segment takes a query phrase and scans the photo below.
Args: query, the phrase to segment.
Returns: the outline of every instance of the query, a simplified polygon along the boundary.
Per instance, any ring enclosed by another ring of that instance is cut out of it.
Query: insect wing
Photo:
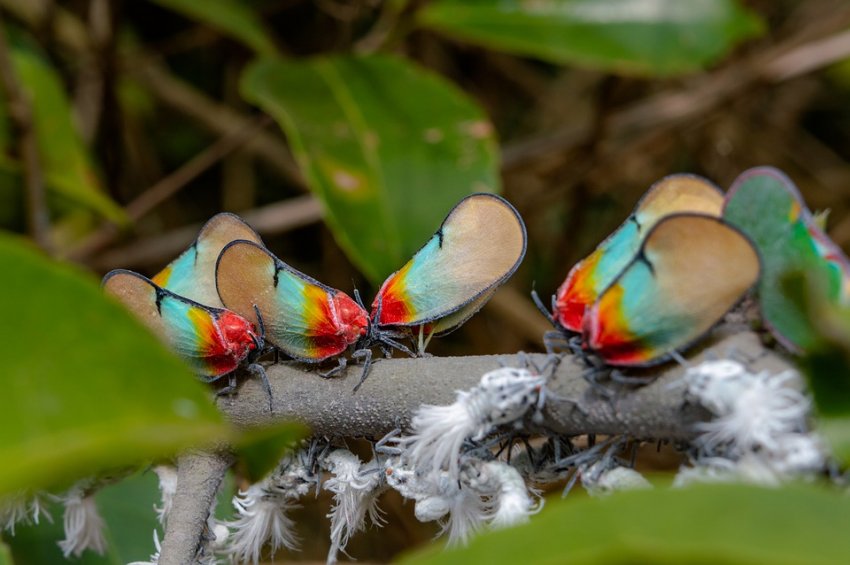
[[[556,295],[555,318],[568,331],[582,332],[584,312],[594,303],[602,290],[606,288],[631,260],[639,248],[644,237],[660,219],[674,213],[688,212],[701,213],[713,216],[720,216],[723,204],[723,195],[720,189],[702,177],[686,174],[679,174],[666,177],[655,183],[641,199],[634,211],[625,222],[587,257],[572,268]]]
[[[647,366],[663,361],[670,353],[687,347],[705,333],[729,311],[758,280],[760,269],[759,256],[747,237],[718,218],[697,214],[676,214],[663,219],[648,234],[638,253],[624,270],[600,296],[585,318],[584,338],[587,346],[610,365]]]
[[[373,304],[372,315],[376,316],[380,304],[379,325],[414,326],[438,320],[457,313],[443,327],[439,333],[446,333],[467,319],[483,306],[498,286],[507,280],[517,268],[524,257],[526,245],[526,232],[524,224],[518,213],[507,201],[496,195],[482,193],[466,197],[452,209],[435,235],[398,271],[389,277],[382,286]]]
[[[763,275],[758,290],[760,307],[766,325],[781,343],[795,351],[805,350],[814,343],[815,335],[803,313],[791,304],[782,291],[782,276],[791,271],[806,272],[828,283],[828,298],[836,303],[846,303],[848,296],[848,261],[842,252],[820,229],[793,182],[779,170],[769,167],[759,167],[743,172],[730,188],[724,208],[724,218],[749,236],[758,248],[763,261]]]
[[[222,304],[217,293],[215,285],[215,263],[223,248],[233,240],[248,240],[262,245],[259,235],[238,216],[228,213],[221,213],[212,217],[203,227],[194,243],[167,266],[153,277],[152,281],[160,287],[199,303],[213,307],[222,308]]]
[[[367,325],[367,314],[345,294],[335,289],[325,286],[282,262],[263,247],[248,241],[236,241],[227,245],[221,253],[216,268],[216,277],[218,292],[223,304],[258,325],[255,307],[259,310],[267,341],[292,357],[303,361],[316,362],[341,353],[361,335],[365,333]]]
[[[233,371],[248,354],[252,340],[247,334],[240,339],[228,340],[222,331],[220,320],[233,314],[220,309],[210,308],[179,296],[160,288],[150,280],[132,271],[114,270],[104,277],[103,286],[105,291],[119,300],[144,324],[182,358],[187,362],[196,374],[206,377],[217,377]],[[246,332],[249,327],[246,321],[242,320]]]

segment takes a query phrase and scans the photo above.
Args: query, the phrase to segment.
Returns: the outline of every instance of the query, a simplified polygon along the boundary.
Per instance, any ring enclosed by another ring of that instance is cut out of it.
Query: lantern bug
[[[579,333],[583,331],[585,313],[593,304],[601,293],[627,265],[637,253],[646,234],[663,218],[671,214],[681,212],[697,212],[720,217],[723,204],[723,193],[707,179],[691,174],[676,174],[664,178],[652,185],[623,224],[609,236],[587,257],[574,266],[552,300],[552,312],[548,313],[534,291],[532,295],[540,310],[561,330]]]
[[[850,263],[842,251],[822,230],[805,204],[796,186],[783,172],[771,167],[757,167],[744,172],[734,182],[728,193],[722,217],[751,237],[760,252],[764,262],[764,273],[758,288],[760,309],[766,326],[781,344],[795,352],[806,351],[813,343],[814,332],[804,314],[792,305],[782,292],[782,276],[791,271],[805,272],[825,282],[826,299],[835,304],[850,304]]]
[[[478,193],[465,198],[452,209],[435,234],[403,267],[394,273],[383,283],[372,304],[371,319],[379,327],[419,336],[418,352],[422,354],[430,337],[444,335],[456,329],[483,307],[499,287],[515,272],[525,255],[527,238],[524,222],[513,206],[501,197],[487,193]]]
[[[339,356],[352,346],[355,357],[364,358],[364,370],[356,389],[365,381],[371,359],[371,346],[379,345],[387,355],[392,348],[415,354],[398,340],[419,335],[419,354],[423,353],[428,338],[454,330],[482,307],[495,291],[517,268],[525,253],[526,231],[520,216],[507,201],[496,195],[480,193],[465,197],[452,209],[437,231],[409,262],[385,281],[373,302],[370,316],[355,290],[356,301],[341,291],[326,286],[285,264],[256,243],[238,241],[228,244],[219,256],[216,268],[216,279],[219,296],[225,305],[255,322],[262,318],[268,342],[295,359],[312,363]],[[345,366],[345,357],[340,357],[339,366],[325,375],[341,371]]]
[[[692,344],[713,327],[744,295],[758,281],[761,269],[759,255],[750,239],[734,227],[714,216],[695,213],[677,213],[665,217],[649,230],[638,251],[627,265],[601,293],[584,317],[582,333],[584,345],[608,365],[619,366],[650,366],[664,361]]]
[[[252,362],[263,351],[263,329],[258,333],[252,323],[241,316],[229,310],[207,306],[176,294],[160,287],[151,280],[133,271],[118,269],[105,274],[102,285],[105,292],[119,300],[145,325],[177,353],[203,381],[212,382],[226,376],[230,377],[229,385],[218,393],[225,394],[235,389],[234,371],[244,362],[248,362],[250,371],[260,373],[271,403],[271,390],[262,368]]]
[[[262,241],[258,234],[238,216],[230,213],[219,213],[205,223],[194,242],[180,255],[151,279],[158,286],[173,293],[210,307],[223,308],[215,286],[215,264],[223,248],[233,240],[247,240],[262,245]]]

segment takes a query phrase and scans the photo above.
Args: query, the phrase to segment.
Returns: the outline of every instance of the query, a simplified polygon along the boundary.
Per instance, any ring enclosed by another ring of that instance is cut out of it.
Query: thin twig
[[[125,211],[128,218],[132,221],[140,219],[161,203],[172,196],[208,169],[241,146],[259,130],[270,123],[270,118],[263,116],[242,130],[224,136],[179,168],[146,190],[126,206]],[[82,261],[101,251],[113,241],[120,231],[112,224],[100,228],[67,254],[69,259]]]
[[[181,252],[196,238],[201,224],[192,224],[159,235],[138,240],[125,246],[112,249],[91,258],[88,263],[92,268],[103,271],[118,267],[129,268],[160,266]],[[259,234],[266,236],[283,233],[320,221],[323,213],[320,203],[314,197],[305,195],[278,202],[240,214]]]
[[[0,11],[0,81],[10,117],[14,123],[19,139],[19,152],[23,167],[27,225],[30,235],[39,247],[50,252],[52,248],[49,236],[49,216],[47,207],[43,174],[40,166],[37,140],[33,122],[32,107],[26,93],[22,89],[15,71],[9,50],[5,30],[5,18]]]
[[[152,60],[130,73],[138,79],[163,103],[195,120],[198,124],[216,133],[223,135],[243,129],[251,118],[223,104],[216,102],[187,83],[174,76],[162,65]],[[288,148],[280,137],[266,132],[260,132],[250,138],[244,149],[260,158],[291,185],[295,188],[307,191],[306,182],[294,161]]]
[[[223,136],[242,130],[251,123],[252,118],[212,99],[188,83],[173,75],[155,54],[144,51],[136,51],[124,57],[133,64],[122,69],[151,91],[161,102],[186,115],[210,131]],[[259,132],[246,143],[245,150],[259,157],[293,187],[307,191],[307,185],[296,165],[287,146],[279,136],[266,132]],[[53,18],[57,40],[72,54],[72,59],[90,55],[93,48],[85,26],[81,21],[68,11],[57,7]],[[0,5],[32,27],[39,27],[47,17],[47,2],[43,0],[0,0]]]
[[[498,290],[486,307],[489,311],[499,315],[508,325],[514,333],[532,343],[540,343],[541,335],[552,328],[540,314],[529,299],[528,294],[524,294],[512,287],[506,286]]]
[[[850,32],[843,31],[798,45],[800,39],[793,37],[779,45],[694,80],[683,88],[665,91],[634,103],[620,111],[614,112],[606,119],[606,138],[621,140],[637,132],[671,127],[693,117],[705,114],[736,95],[762,82],[779,83],[822,68],[850,56]],[[582,143],[589,132],[585,124],[571,125],[537,136],[507,144],[503,149],[502,170],[510,170],[522,167],[530,160],[556,152],[562,152]],[[850,16],[847,11],[835,14],[835,27],[845,26]]]

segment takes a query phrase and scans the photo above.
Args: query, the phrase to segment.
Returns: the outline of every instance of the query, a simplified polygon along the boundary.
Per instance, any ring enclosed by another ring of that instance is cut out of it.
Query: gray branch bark
[[[351,390],[360,377],[360,366],[350,366],[344,377],[326,379],[298,364],[278,364],[267,369],[273,397],[273,409],[269,412],[266,392],[258,379],[245,379],[234,397],[218,399],[219,407],[237,426],[253,426],[288,420],[303,421],[318,436],[379,438],[397,427],[406,427],[416,409],[423,404],[449,404],[455,401],[455,391],[469,389],[477,384],[483,374],[504,365],[519,366],[523,360],[517,355],[381,360],[374,365],[366,382],[355,395]],[[628,376],[652,376],[656,379],[646,386],[605,385],[614,393],[610,397],[602,394],[581,375],[587,370],[581,361],[567,355],[561,362],[548,385],[550,396],[544,408],[543,431],[564,435],[605,434],[624,435],[639,439],[669,439],[686,441],[694,437],[694,424],[707,419],[709,414],[700,408],[685,403],[684,388],[676,384],[687,368],[674,364],[640,370],[628,370]],[[159,564],[182,564],[197,551],[200,536],[206,526],[211,502],[230,461],[220,454],[191,454],[179,461],[178,495],[174,500]],[[718,329],[702,348],[694,351],[688,361],[695,364],[707,359],[732,357],[747,363],[754,370],[782,371],[791,367],[789,362],[774,352],[764,349],[754,333]],[[546,362],[546,355],[534,354],[525,357],[540,366]]]
[[[172,510],[169,515],[159,561],[160,565],[183,565],[197,562],[211,535],[207,526],[213,503],[225,474],[233,462],[233,456],[225,452],[187,452],[178,459],[178,477]]]
[[[516,367],[521,361],[517,355],[479,356],[381,360],[374,364],[366,381],[356,394],[351,391],[360,377],[361,366],[350,366],[343,378],[324,379],[298,364],[278,364],[267,369],[273,396],[273,413],[269,413],[266,393],[257,379],[245,380],[236,396],[219,398],[219,407],[238,426],[253,426],[280,420],[297,420],[307,424],[316,435],[331,437],[380,437],[398,426],[404,427],[421,404],[451,404],[455,398],[455,391],[468,389],[476,385],[484,373],[499,368],[500,363]],[[547,387],[553,394],[544,410],[543,428],[562,435],[603,434],[626,434],[638,438],[690,439],[693,425],[707,416],[699,408],[684,406],[683,389],[670,386],[686,369],[676,364],[626,372],[630,376],[657,377],[651,384],[639,387],[605,384],[615,395],[609,399],[581,376],[587,369],[581,360],[565,356]],[[733,355],[741,359],[751,360],[754,368],[779,370],[789,367],[776,353],[765,351],[755,334],[718,331],[712,340],[690,357],[689,362],[697,363],[705,359]],[[539,366],[547,361],[543,353],[525,356]]]

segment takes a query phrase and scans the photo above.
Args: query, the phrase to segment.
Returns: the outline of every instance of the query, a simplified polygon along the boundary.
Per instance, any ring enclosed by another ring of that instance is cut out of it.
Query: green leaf
[[[310,186],[324,204],[327,221],[347,255],[376,284],[403,265],[437,229],[454,203],[473,191],[498,191],[497,148],[492,127],[479,107],[448,82],[402,59],[385,56],[320,58],[303,61],[262,60],[251,65],[241,79],[244,96],[275,117],[284,130]]]
[[[23,49],[12,51],[11,57],[21,86],[31,103],[34,130],[38,147],[40,165],[44,172],[46,187],[51,197],[63,199],[96,212],[116,223],[126,223],[127,219],[122,209],[104,193],[86,147],[74,126],[70,104],[60,79],[55,70],[36,55]]]
[[[131,476],[115,484],[104,487],[96,493],[95,500],[99,511],[105,522],[105,536],[108,546],[106,553],[102,556],[92,551],[86,551],[79,559],[73,558],[74,565],[122,565],[132,562],[147,562],[155,549],[153,538],[154,529],[158,532],[159,540],[163,539],[164,528],[158,522],[154,508],[161,506],[161,498],[156,475],[150,470]],[[15,536],[8,536],[8,542],[19,565],[52,564],[66,562],[57,544],[64,536],[62,517],[64,509],[60,503],[48,504],[48,509],[53,518],[52,522],[42,517],[38,525],[19,524],[15,529]],[[228,474],[219,492],[216,515],[217,519],[223,520],[232,517],[231,499],[235,493],[232,476]]]
[[[307,435],[308,429],[300,423],[286,423],[249,430],[244,430],[240,440],[240,444],[236,451],[239,460],[237,466],[240,474],[253,484],[264,478],[277,464],[285,454],[293,449],[298,441]]]
[[[211,402],[208,390],[189,373],[188,369],[120,306],[107,299],[96,282],[69,267],[52,263],[18,240],[0,234],[0,262],[8,272],[0,298],[0,308],[6,321],[0,328],[0,356],[3,362],[3,391],[0,395],[0,462],[0,495],[27,487],[46,487],[103,470],[168,455],[190,445],[224,439],[229,432]]]
[[[157,528],[162,540],[162,526],[158,523],[154,507],[161,505],[157,478],[153,472],[144,472],[130,477],[115,484],[104,487],[95,494],[96,504],[105,524],[104,534],[108,544],[106,553],[102,556],[92,551],[85,551],[80,558],[73,561],[79,565],[121,565],[135,561],[147,561],[154,551],[153,532]],[[19,524],[15,530],[15,536],[9,538],[9,544],[18,561],[23,564],[60,563],[66,562],[57,543],[64,538],[63,517],[64,508],[60,502],[48,504],[48,510],[53,519],[52,523],[42,515],[38,525]]]
[[[602,70],[645,75],[668,75],[698,70],[719,59],[739,41],[758,34],[763,26],[757,16],[734,0],[702,0],[698,2],[677,0],[558,0],[535,2],[516,0],[438,0],[425,7],[419,15],[419,23],[451,36],[492,49],[538,58],[556,63],[576,64]]]
[[[850,499],[837,492],[812,486],[791,486],[781,489],[768,489],[739,485],[703,485],[685,489],[631,491],[601,499],[589,498],[552,502],[527,525],[478,536],[466,548],[443,552],[434,546],[407,559],[406,563],[450,564],[483,563],[569,563],[573,565],[611,563],[784,565],[799,564],[844,564],[850,554]]]
[[[13,561],[10,549],[6,544],[0,541],[0,565],[13,565]]]
[[[195,0],[151,0],[162,6],[180,13],[190,18],[207,24],[219,31],[245,44],[261,55],[274,55],[277,51],[273,40],[258,15],[242,2],[237,0],[206,0],[202,2]]]
[[[801,351],[812,351],[821,340],[811,318],[804,310],[805,289],[798,283],[797,297],[789,296],[788,277],[795,272],[805,272],[819,287],[818,293],[836,305],[842,303],[845,294],[844,269],[840,261],[830,259],[835,245],[815,227],[796,187],[781,171],[767,167],[759,167],[743,172],[735,182],[727,197],[723,213],[724,219],[747,235],[758,250],[761,261],[761,272],[758,290],[759,307],[764,321],[774,335],[787,347]]]
[[[782,280],[780,291],[786,302],[786,307],[794,311],[796,316],[803,320],[811,336],[808,341],[806,354],[800,361],[800,365],[807,378],[810,391],[813,397],[817,414],[817,431],[829,441],[833,455],[840,460],[850,461],[850,308],[836,303],[829,291],[829,286],[816,269],[788,273]]]

